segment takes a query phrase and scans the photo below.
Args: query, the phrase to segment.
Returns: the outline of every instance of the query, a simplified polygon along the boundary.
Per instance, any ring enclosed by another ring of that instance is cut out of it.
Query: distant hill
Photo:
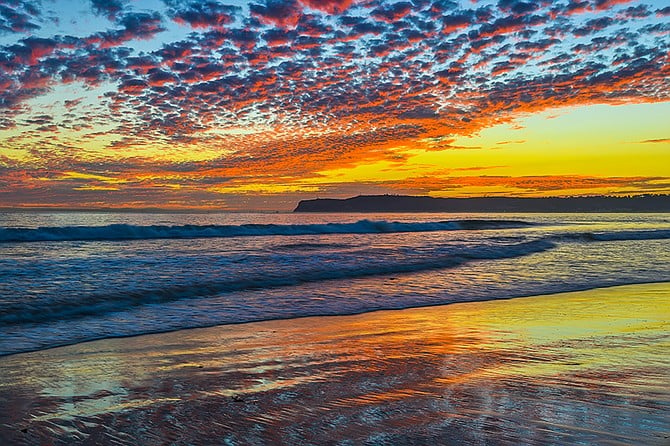
[[[345,199],[316,199],[300,201],[294,212],[542,212],[547,213],[578,212],[670,212],[670,195],[645,195],[630,197],[598,196],[561,198],[557,197],[537,198],[486,197],[474,198],[437,198],[422,196],[379,195],[362,195]]]

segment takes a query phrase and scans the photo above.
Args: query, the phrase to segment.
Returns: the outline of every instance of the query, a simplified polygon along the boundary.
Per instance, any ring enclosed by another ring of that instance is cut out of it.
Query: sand
[[[0,358],[0,444],[179,444],[632,444],[670,444],[670,283],[617,287],[565,294],[370,313],[353,316],[307,318],[216,327],[93,342]]]

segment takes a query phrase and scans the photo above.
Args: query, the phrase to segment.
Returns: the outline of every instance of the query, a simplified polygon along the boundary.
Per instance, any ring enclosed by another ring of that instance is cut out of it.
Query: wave
[[[268,224],[220,225],[140,226],[125,224],[115,224],[103,226],[74,226],[27,228],[0,228],[0,242],[76,241],[112,241],[133,240],[211,238],[253,236],[276,236],[338,234],[368,234],[414,232],[428,232],[462,230],[484,230],[521,228],[534,225],[530,222],[510,220],[476,220],[463,220],[428,222],[395,222],[362,220],[353,223],[297,224],[290,225]]]
[[[341,316],[358,314],[381,310],[395,310],[457,303],[502,300],[608,288],[633,285],[669,283],[664,279],[651,279],[647,278],[627,279],[618,278],[614,280],[603,279],[585,282],[563,283],[559,286],[535,284],[532,291],[514,289],[503,292],[495,290],[485,294],[476,296],[464,294],[445,297],[438,301],[433,300],[380,303],[363,306],[342,306],[313,308],[267,314],[240,314],[222,313],[209,307],[200,305],[186,318],[182,315],[175,317],[174,309],[167,306],[152,312],[151,318],[145,318],[139,315],[115,319],[113,314],[106,317],[76,323],[64,322],[68,328],[62,329],[56,325],[43,328],[36,324],[32,324],[4,333],[5,337],[0,337],[0,357],[107,338],[119,338],[223,325],[319,316]],[[139,319],[143,323],[134,323]]]
[[[655,230],[630,230],[603,232],[582,232],[557,235],[550,238],[555,241],[583,241],[590,242],[613,241],[655,240],[670,239],[670,230],[664,229],[659,229]]]
[[[593,234],[593,239],[599,241],[613,241],[636,240],[668,239],[670,239],[670,230],[633,230],[629,231],[605,232]]]
[[[358,246],[353,244],[339,243],[314,243],[306,242],[304,243],[291,243],[278,245],[272,247],[272,250],[281,252],[284,251],[320,251],[318,252],[336,249],[352,249]]]
[[[82,296],[74,300],[55,302],[47,306],[33,304],[29,301],[17,304],[3,306],[0,312],[0,325],[5,325],[46,322],[52,320],[70,319],[119,311],[140,305],[160,303],[240,291],[274,288],[335,279],[351,279],[372,276],[415,272],[453,267],[475,260],[514,258],[552,249],[555,245],[547,240],[537,240],[511,245],[482,245],[471,247],[456,248],[449,252],[428,257],[420,256],[399,261],[370,259],[367,264],[334,266],[330,263],[316,264],[310,268],[287,273],[283,271],[271,272],[248,272],[242,277],[236,277],[220,280],[170,286],[158,289],[147,289]]]

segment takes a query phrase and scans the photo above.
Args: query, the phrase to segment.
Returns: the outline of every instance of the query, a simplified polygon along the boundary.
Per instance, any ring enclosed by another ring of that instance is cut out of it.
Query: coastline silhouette
[[[446,198],[436,198],[424,196],[384,195],[361,195],[344,199],[318,199],[301,200],[293,212],[547,212],[551,213],[576,212],[670,212],[670,195],[610,196],[565,197],[550,197],[530,198],[508,197]]]

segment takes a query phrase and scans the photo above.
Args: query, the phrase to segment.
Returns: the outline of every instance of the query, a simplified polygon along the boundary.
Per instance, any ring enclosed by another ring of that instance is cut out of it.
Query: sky
[[[670,1],[595,0],[536,1],[409,0],[0,0],[0,207],[139,208],[249,210],[291,210],[300,199],[375,194],[429,195],[434,197],[620,195],[670,192]]]

